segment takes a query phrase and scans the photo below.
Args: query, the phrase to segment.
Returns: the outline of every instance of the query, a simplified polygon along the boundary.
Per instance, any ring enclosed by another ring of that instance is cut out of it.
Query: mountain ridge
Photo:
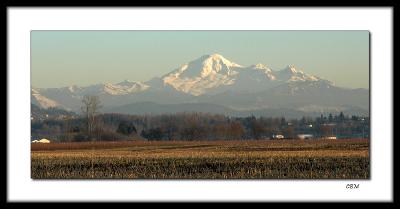
[[[332,82],[314,75],[310,75],[297,68],[292,64],[288,65],[280,70],[274,70],[261,63],[245,66],[235,63],[218,54],[210,54],[181,65],[177,68],[159,77],[155,77],[145,82],[125,80],[114,84],[110,83],[95,84],[84,87],[74,85],[58,88],[31,88],[31,102],[43,108],[59,107],[69,110],[79,111],[82,97],[87,94],[98,95],[105,106],[121,106],[141,102],[153,102],[161,104],[200,103],[210,103],[236,109],[254,109],[277,108],[306,109],[314,105],[322,108],[332,109],[332,106],[351,106],[369,110],[369,90],[360,88],[356,89],[338,87]]]

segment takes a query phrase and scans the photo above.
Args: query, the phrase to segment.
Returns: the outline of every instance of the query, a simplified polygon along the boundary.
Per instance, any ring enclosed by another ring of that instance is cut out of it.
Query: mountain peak
[[[279,76],[282,80],[286,80],[287,82],[306,81],[316,81],[321,80],[316,76],[315,76],[307,74],[300,70],[296,69],[296,68],[293,64],[289,65],[285,68],[277,73],[279,73]]]
[[[270,70],[266,65],[261,63],[258,63],[254,65],[251,65],[251,67],[257,69]]]
[[[78,90],[81,90],[79,89],[81,88],[76,85],[72,85],[68,87],[68,90],[72,93]]]
[[[219,54],[215,53],[216,54],[212,54],[204,55],[197,59],[183,65],[174,71],[163,77],[175,78],[174,79],[178,77],[191,79],[198,78],[203,78],[211,76],[224,75],[230,75],[234,72],[233,68],[242,67],[242,66],[230,61]],[[166,79],[169,80],[171,79]]]
[[[132,81],[128,80],[124,80],[124,81],[115,84],[107,83],[103,85],[103,91],[111,95],[123,95],[131,93],[134,93],[146,90],[149,86],[141,82]]]
[[[211,54],[205,55],[199,58],[198,61],[202,62],[203,65],[209,65],[222,64],[227,66],[228,67],[242,67],[242,66],[231,61],[227,59],[223,56],[221,54],[215,53],[213,54]],[[194,62],[197,60],[193,61]]]
[[[225,59],[223,56],[217,53],[212,54],[208,55],[210,58],[219,59]]]
[[[213,88],[223,85],[227,85],[232,83],[235,75],[237,74],[236,68],[244,68],[240,65],[230,61],[221,55],[216,53],[204,55],[199,58],[188,63],[183,65],[174,71],[162,77],[164,84],[170,85],[176,89],[180,91],[194,95],[199,95],[204,93],[206,89]]]
[[[115,84],[118,85],[131,85],[137,83],[141,83],[139,82],[132,81],[130,80],[126,79],[118,83]]]
[[[220,58],[225,59],[221,54],[215,53],[211,53],[213,54],[206,54],[200,57],[202,59],[213,58],[220,59],[222,59]]]
[[[297,71],[295,66],[292,64],[291,64],[287,65],[287,67],[285,69],[285,71],[291,72],[293,74],[297,73],[299,71]]]

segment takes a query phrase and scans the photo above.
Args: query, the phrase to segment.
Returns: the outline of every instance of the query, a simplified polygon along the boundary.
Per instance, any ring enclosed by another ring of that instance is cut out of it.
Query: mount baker
[[[182,65],[168,74],[143,82],[131,81],[127,80],[113,84],[109,83],[99,84],[82,87],[74,85],[60,88],[31,88],[31,103],[45,109],[53,107],[79,112],[82,104],[81,100],[84,95],[98,95],[104,107],[101,112],[111,112],[133,114],[145,114],[150,113],[155,114],[193,111],[226,114],[234,116],[253,115],[300,117],[306,115],[316,115],[324,113],[332,113],[342,111],[348,114],[369,115],[369,89],[353,89],[336,86],[333,82],[305,73],[294,66],[289,65],[283,69],[276,71],[263,64],[256,64],[249,66],[245,66],[232,62],[217,53],[203,56],[197,59]]]

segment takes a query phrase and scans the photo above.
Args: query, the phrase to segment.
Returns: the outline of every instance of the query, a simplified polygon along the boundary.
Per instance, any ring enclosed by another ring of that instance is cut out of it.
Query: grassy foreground
[[[276,179],[280,178],[301,179],[368,179],[370,175],[369,146],[369,139],[349,139],[347,140],[294,140],[272,141],[241,141],[185,142],[181,141],[173,142],[96,142],[74,143],[31,144],[31,178],[36,179],[103,179],[116,178],[121,179],[130,178],[153,179],[157,178],[166,179],[255,179]]]

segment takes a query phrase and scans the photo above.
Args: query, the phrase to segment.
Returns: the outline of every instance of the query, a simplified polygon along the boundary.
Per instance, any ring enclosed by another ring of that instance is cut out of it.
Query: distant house
[[[50,143],[50,140],[46,139],[41,139],[40,138],[39,143]]]
[[[335,136],[326,136],[328,137],[323,137],[323,139],[337,139],[337,137]]]
[[[50,140],[46,139],[42,138],[44,139],[37,140],[33,140],[32,143],[50,143]]]
[[[273,139],[284,139],[284,136],[279,134],[275,135],[273,135]]]
[[[311,139],[315,137],[311,134],[299,134],[296,136],[300,139]]]

